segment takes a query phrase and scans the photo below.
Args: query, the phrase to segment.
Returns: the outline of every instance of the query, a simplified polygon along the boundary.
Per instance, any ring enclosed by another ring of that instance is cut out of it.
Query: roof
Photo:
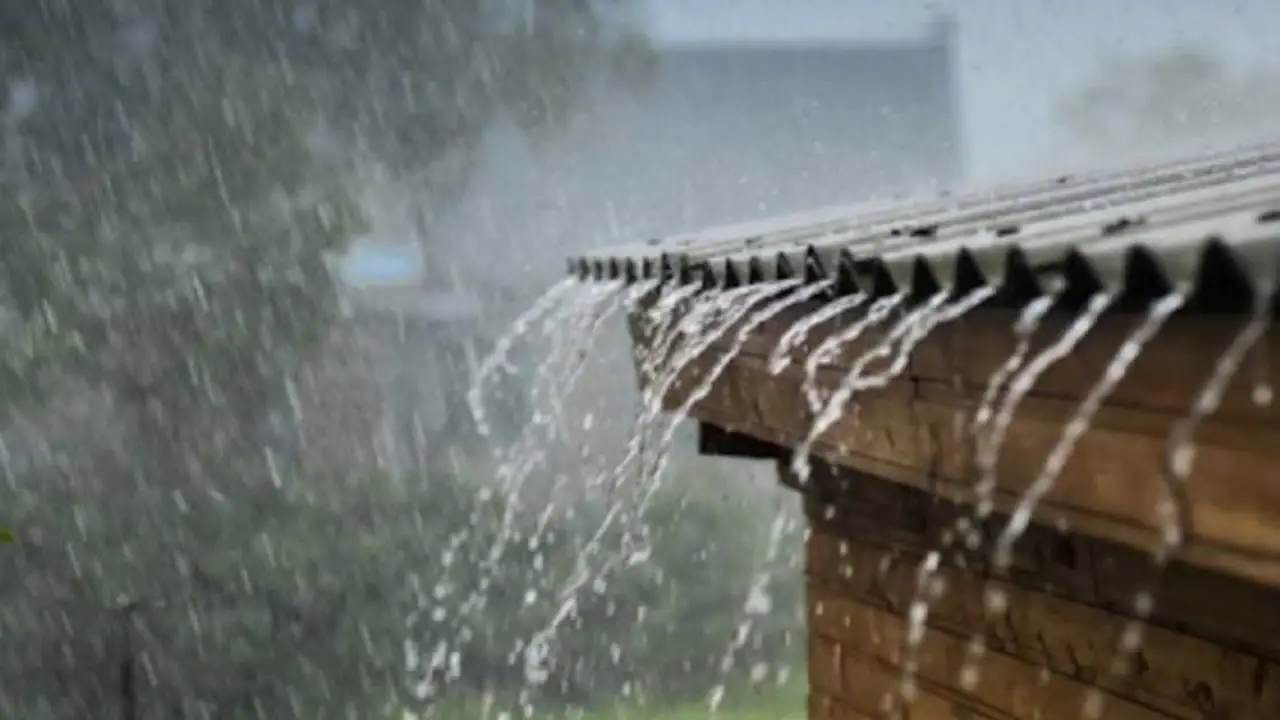
[[[671,279],[723,287],[779,279],[834,280],[842,291],[886,295],[903,292],[922,297],[949,288],[959,292],[994,284],[1006,295],[1036,295],[1055,290],[1106,291],[1125,296],[1155,296],[1181,284],[1195,287],[1197,297],[1247,295],[1260,288],[1274,294],[1280,239],[1280,143],[1126,171],[1060,178],[991,190],[846,209],[709,231],[603,250],[570,260],[570,273],[585,279]]]

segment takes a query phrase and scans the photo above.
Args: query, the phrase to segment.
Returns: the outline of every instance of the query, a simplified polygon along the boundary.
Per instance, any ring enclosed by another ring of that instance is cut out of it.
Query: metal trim
[[[582,279],[673,280],[725,287],[799,277],[811,282],[833,280],[847,292],[928,294],[941,288],[963,293],[985,283],[1022,294],[1090,289],[1128,295],[1164,292],[1173,287],[1190,287],[1198,297],[1260,292],[1275,296],[1280,256],[1280,143],[1116,173],[1054,179],[982,192],[850,209],[847,217],[834,219],[829,209],[809,223],[799,216],[789,228],[767,220],[767,232],[752,232],[751,225],[738,225],[733,240],[723,229],[706,231],[703,242],[695,235],[599,251],[569,260],[569,273]],[[1234,267],[1222,268],[1214,259],[1225,255]],[[1155,270],[1161,282],[1149,281]],[[1223,287],[1229,281],[1246,287]]]

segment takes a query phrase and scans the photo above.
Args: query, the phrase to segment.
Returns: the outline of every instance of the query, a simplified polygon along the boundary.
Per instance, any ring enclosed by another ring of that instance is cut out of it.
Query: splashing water
[[[756,286],[750,286],[726,293],[727,299],[720,301],[727,310],[711,326],[704,328],[702,336],[685,353],[679,354],[656,384],[657,389],[653,397],[646,399],[641,429],[646,430],[660,416],[662,400],[691,363],[706,352],[728,331],[742,322],[729,350],[721,356],[677,410],[658,440],[654,468],[641,474],[650,485],[646,498],[651,497],[657,487],[660,474],[665,465],[669,447],[680,424],[688,415],[695,404],[709,393],[716,380],[728,365],[739,353],[752,332],[762,324],[786,309],[815,295],[826,287],[821,285],[784,296],[751,315],[757,304],[779,293],[784,293],[801,285],[802,280],[787,280]],[[733,306],[739,297],[743,298],[740,306]]]
[[[682,315],[678,310],[692,302],[702,289],[695,285],[666,286],[657,303],[644,316],[651,327],[649,349],[638,357],[641,377],[652,379],[657,375],[662,362],[686,336],[685,325],[692,327],[701,322],[700,315],[714,309],[705,298]]]
[[[787,309],[807,300],[826,290],[830,283],[820,283],[791,293],[771,302],[747,318],[739,327],[730,346],[700,380],[698,384],[676,410],[656,443],[653,464],[641,473],[644,482],[643,495],[635,514],[639,517],[643,517],[661,485],[661,480],[670,456],[670,449],[680,425],[690,414],[696,404],[710,393],[715,383],[729,365],[740,353],[753,332],[766,322]],[[743,308],[749,311],[761,300],[766,299],[780,292],[787,293],[803,284],[803,280],[786,280],[761,288],[758,296],[744,302]],[[717,332],[708,333],[714,340],[743,319],[738,315],[723,318]],[[682,363],[685,367],[704,351],[700,348],[693,357]],[[712,343],[704,341],[704,349],[709,349]]]
[[[998,412],[993,419],[991,431],[984,442],[979,442],[976,461],[980,475],[976,488],[976,511],[978,519],[988,517],[994,508],[994,497],[997,485],[996,466],[1000,449],[1020,403],[1047,369],[1070,353],[1093,327],[1115,298],[1107,293],[1098,293],[1091,297],[1085,308],[1058,339],[1035,356],[1013,379]]]
[[[514,344],[527,334],[533,323],[559,306],[571,289],[580,286],[573,278],[565,278],[553,286],[528,309],[516,319],[506,333],[500,337],[492,351],[484,358],[477,370],[471,387],[468,393],[468,401],[478,432],[484,437],[488,437],[491,431],[487,421],[483,400],[483,386],[486,378],[506,363],[507,356]]]
[[[968,523],[971,527],[971,540],[977,540],[977,521],[987,518],[994,510],[997,481],[996,466],[1000,449],[1020,403],[1047,369],[1070,353],[1096,324],[1101,316],[1114,301],[1113,296],[1107,293],[1098,293],[1091,297],[1086,306],[1057,340],[1043,349],[1014,376],[998,411],[993,418],[991,431],[985,439],[979,438],[977,456],[975,460],[979,473],[979,479],[975,486],[975,504]],[[1024,342],[1029,342],[1034,330],[1053,301],[1039,300],[1048,304],[1042,309],[1036,305],[1028,306],[1022,316],[1032,320],[1022,327],[1023,337],[1014,356],[1019,354]],[[975,642],[969,644],[961,673],[977,682],[983,645]],[[989,617],[998,612],[1002,603],[987,602],[984,608]],[[1013,366],[1014,362],[1006,362],[1005,366]]]
[[[554,338],[547,357],[538,367],[530,393],[534,411],[518,439],[508,446],[494,448],[496,487],[483,489],[479,497],[482,501],[498,493],[507,498],[495,535],[481,564],[475,582],[456,608],[458,635],[452,646],[463,647],[470,629],[469,621],[484,607],[486,594],[500,573],[500,563],[515,540],[516,520],[521,505],[519,499],[526,482],[545,459],[546,454],[540,447],[543,442],[553,439],[560,398],[577,369],[584,350],[610,317],[644,288],[635,288],[628,294],[622,282],[582,286],[582,292],[549,303],[545,295],[539,302],[538,312],[528,311],[523,316],[523,325],[518,333],[510,333],[501,350],[502,355],[507,354],[518,338],[529,336],[536,328],[542,336]],[[465,529],[446,540],[444,553],[457,553],[467,540]],[[481,527],[485,503],[480,501],[472,507],[470,528]],[[482,387],[478,382],[471,390],[483,400]],[[500,364],[492,361],[489,366],[496,369]]]
[[[949,291],[940,292],[902,321],[890,334],[886,341],[860,358],[828,402],[793,459],[793,469],[802,483],[809,471],[808,460],[812,443],[838,421],[848,403],[857,392],[885,387],[905,370],[916,347],[938,326],[964,316],[991,298],[997,291],[995,287],[983,286],[972,291],[947,307],[943,307],[950,295]],[[900,687],[900,697],[910,703],[915,692],[915,655],[922,640],[930,602],[937,599],[946,589],[936,576],[940,560],[939,552],[930,552],[918,569],[916,593],[912,602],[905,654],[904,674]],[[893,361],[884,371],[864,376],[864,370],[871,361],[888,353],[896,336],[905,328],[905,332]]]
[[[1125,340],[1106,368],[1101,378],[1095,383],[1069,420],[1062,434],[1050,453],[1041,471],[1019,500],[997,541],[993,559],[998,572],[1007,569],[1011,562],[1013,545],[1029,525],[1038,505],[1051,490],[1058,477],[1064,469],[1076,445],[1087,431],[1100,408],[1124,377],[1143,349],[1176,311],[1184,305],[1188,291],[1181,287],[1153,303],[1146,316]]]
[[[658,281],[646,281],[637,284],[626,293],[617,295],[617,301],[612,303],[598,316],[581,344],[573,365],[562,380],[555,385],[561,392],[552,393],[549,398],[555,412],[554,423],[559,424],[563,414],[562,398],[574,387],[587,367],[590,354],[588,350],[593,344],[608,321],[620,311],[624,309],[633,309],[639,301],[657,287]]]
[[[950,291],[940,291],[921,307],[914,310],[901,320],[877,346],[866,353],[856,361],[815,419],[805,439],[796,450],[792,460],[792,469],[798,482],[805,483],[811,470],[809,456],[816,441],[840,420],[848,404],[858,392],[884,387],[906,369],[914,349],[939,325],[962,317],[995,294],[995,288],[984,286],[973,291],[944,310],[943,306],[950,296]],[[893,344],[901,340],[898,353],[887,369],[877,374],[866,375],[865,371],[872,361],[885,357],[892,351]]]
[[[896,697],[885,698],[891,710],[899,699],[910,705],[915,699],[917,690],[918,653],[926,635],[931,604],[941,597],[945,591],[945,584],[937,577],[941,562],[941,554],[932,550],[923,559],[917,568],[914,596],[908,610],[907,629],[904,637],[903,660],[903,670]]]
[[[663,296],[647,314],[647,318],[652,327],[648,351],[637,357],[641,377],[647,380],[641,386],[640,410],[633,424],[625,454],[612,473],[606,473],[597,478],[601,482],[617,482],[633,462],[642,455],[649,430],[660,410],[659,386],[666,376],[663,370],[663,361],[679,353],[682,347],[690,344],[709,323],[709,318],[727,307],[723,299],[713,294],[700,295],[704,289],[696,285],[665,286]]]
[[[1014,323],[1013,330],[1017,341],[1014,349],[1008,358],[989,376],[973,417],[971,431],[973,437],[980,437],[994,415],[996,401],[1009,378],[1021,368],[1030,349],[1032,340],[1042,321],[1057,300],[1055,295],[1045,295],[1031,301],[1022,309]],[[971,548],[976,548],[981,542],[975,522],[978,516],[974,513],[960,514],[950,527],[941,532],[941,543],[944,550],[950,548],[957,538]],[[974,497],[976,509],[979,498]],[[957,432],[963,433],[963,424]]]
[[[1026,305],[1015,322],[1014,333],[1018,339],[1014,350],[1004,363],[990,375],[974,416],[972,429],[975,434],[980,434],[993,417],[996,400],[1009,378],[1021,368],[1029,351],[1034,334],[1039,327],[1044,317],[1053,306],[1057,298],[1052,295],[1045,295],[1035,299]]]
[[[1271,303],[1275,282],[1256,290],[1252,314],[1219,357],[1209,375],[1194,397],[1188,414],[1176,423],[1168,438],[1164,478],[1166,493],[1157,510],[1161,526],[1160,543],[1153,554],[1153,588],[1157,585],[1167,565],[1183,546],[1191,531],[1190,502],[1185,493],[1185,484],[1192,471],[1196,453],[1194,437],[1196,429],[1219,408],[1231,381],[1236,377],[1247,356],[1265,337],[1272,322]],[[1156,606],[1153,593],[1143,592],[1136,597],[1133,606],[1134,616],[1127,620],[1122,630],[1109,671],[1112,676],[1122,676],[1142,642],[1147,622]],[[1105,698],[1099,693],[1089,693],[1083,715],[1100,718]]]
[[[543,459],[531,432],[555,427],[557,391],[563,392],[581,373],[586,360],[585,350],[608,318],[624,307],[634,310],[638,302],[654,290],[653,283],[631,286],[630,291],[622,294],[623,285],[610,285],[569,305],[543,323],[548,333],[571,340],[554,344],[548,360],[539,366],[534,391],[536,408],[550,405],[550,412],[536,412],[535,420],[527,425],[524,441],[507,450],[499,473],[504,493],[509,498],[518,493],[522,482]],[[753,306],[757,299],[747,297],[758,290],[719,297],[696,297],[702,288],[694,286],[669,287],[647,312],[655,323],[654,344],[663,355],[636,358],[639,364],[655,367],[664,362],[663,357],[674,353],[676,363],[687,364],[702,353],[708,338],[719,337]],[[619,517],[623,503],[617,501],[609,510],[608,517],[587,547],[583,548],[556,607],[542,627],[515,651],[523,657],[526,688],[533,689],[547,682],[550,665],[554,664],[553,649],[558,628],[577,610],[578,590],[593,579],[599,581],[620,563],[608,557],[597,574],[588,571],[612,519]],[[482,608],[504,548],[511,546],[517,526],[513,521],[517,503],[508,502],[498,536],[490,548],[488,561],[475,590],[458,614]],[[540,523],[532,536],[520,540],[537,545],[545,524]],[[670,387],[665,373],[654,381],[653,387]],[[656,415],[660,410],[660,403],[644,403]],[[733,301],[742,301],[748,306],[741,310]],[[759,288],[762,297],[772,289]],[[466,644],[460,635],[459,646]],[[544,516],[553,511],[549,506]]]
[[[775,376],[781,374],[792,362],[791,352],[803,343],[813,329],[822,323],[861,306],[869,297],[864,294],[857,294],[835,299],[802,318],[789,327],[780,338],[777,345],[770,355],[768,363],[768,371]]]
[[[703,376],[696,387],[674,413],[657,443],[655,462],[645,474],[645,488],[636,514],[643,517],[661,485],[662,478],[670,458],[670,449],[677,431],[682,421],[688,418],[696,404],[710,394],[717,380],[742,350],[752,333],[765,323],[790,308],[828,290],[829,282],[822,282],[796,291],[770,303],[753,315],[740,326],[730,346]]]
[[[883,388],[900,375],[905,370],[916,347],[938,326],[956,320],[970,312],[992,297],[997,292],[996,288],[989,286],[983,286],[972,291],[967,295],[947,307],[929,307],[929,312],[924,314],[919,321],[901,342],[899,349],[893,360],[885,370],[875,374],[861,376],[851,387],[847,396],[842,398],[846,404],[855,392]],[[939,306],[947,299],[948,293],[940,293],[934,298]],[[833,399],[841,396],[837,394]]]
[[[591,483],[596,484],[608,481],[616,483],[624,476],[626,467],[642,453],[650,421],[650,409],[653,405],[648,396],[658,379],[658,369],[663,358],[669,356],[690,329],[704,325],[702,317],[718,308],[713,296],[696,297],[703,289],[695,285],[669,286],[662,287],[662,295],[646,315],[650,325],[650,351],[637,358],[641,376],[651,378],[650,383],[642,388],[641,410],[634,423],[629,438],[626,457],[614,467],[612,472],[603,473]],[[614,503],[609,507],[599,528],[584,545],[578,555],[575,572],[562,594],[571,594],[591,579],[587,567],[589,561],[598,551],[604,536],[621,510],[621,503]],[[690,302],[694,303],[683,314],[678,311]],[[561,613],[567,612],[568,608],[562,608]]]
[[[866,315],[857,322],[827,338],[806,358],[804,380],[802,387],[811,411],[816,412],[821,408],[822,400],[817,387],[817,377],[819,366],[832,360],[838,353],[841,347],[854,341],[867,330],[887,320],[892,312],[900,305],[906,301],[907,295],[900,293],[875,301],[870,307]]]
[[[718,378],[742,349],[753,332],[771,319],[790,308],[828,290],[829,283],[822,283],[796,290],[802,281],[783,281],[742,293],[742,306],[735,307],[729,303],[740,298],[736,295],[720,305],[734,310],[721,315],[710,327],[703,327],[706,336],[701,338],[697,346],[680,353],[677,362],[687,366],[727,330],[736,326],[737,330],[729,347],[701,377],[697,386],[674,413],[657,443],[655,464],[643,474],[644,482],[639,490],[642,495],[637,508],[629,515],[634,519],[642,519],[658,490],[669,458],[669,449],[680,424],[700,399],[709,394]],[[537,637],[545,643],[553,636],[557,627],[571,614],[577,587],[600,584],[614,568],[626,562],[630,533],[624,533],[623,546],[611,557],[604,559],[598,572],[591,573],[582,562],[576,574],[562,594],[566,598],[560,609]],[[763,573],[753,585],[751,594],[743,608],[748,617],[739,626],[731,647],[722,661],[722,670],[726,673],[733,668],[733,657],[750,636],[755,614],[768,611],[766,587],[772,574]],[[779,517],[775,522],[765,561],[767,565],[776,559],[782,535],[790,519]],[[614,503],[588,545],[594,547],[598,545],[604,534],[619,516],[622,503]],[[742,319],[745,314],[738,307],[751,311],[761,300],[796,289]],[[662,380],[667,388],[673,373],[668,369]]]
[[[685,346],[676,348],[672,360],[660,371],[651,376],[642,394],[641,413],[625,454],[608,480],[615,482],[623,478],[633,463],[640,459],[649,428],[662,413],[662,402],[688,366],[753,310],[758,302],[791,286],[795,280],[739,288],[706,296],[701,305],[689,311],[676,330],[686,341]]]
[[[711,303],[711,296],[702,294],[705,290],[696,284],[678,285],[662,285],[660,297],[644,315],[651,327],[651,349],[644,354],[650,368],[657,368],[689,331],[703,323],[704,316],[716,309]]]
[[[582,310],[567,317],[552,316],[547,318],[545,332],[564,339],[554,345],[548,358],[539,366],[531,394],[535,411],[531,420],[522,431],[520,439],[501,453],[496,477],[502,482],[502,491],[509,497],[518,496],[525,482],[547,457],[540,449],[545,443],[555,440],[563,423],[563,399],[586,367],[589,348],[610,319],[621,309],[633,307],[636,302],[654,288],[655,282],[645,282],[626,289],[620,283],[607,286],[598,294],[585,296]],[[491,549],[490,565],[499,561],[506,543],[498,542]],[[516,503],[510,503],[505,518],[504,529],[514,520]]]
[[[737,655],[746,644],[749,639],[757,617],[769,613],[772,604],[767,588],[774,575],[769,569],[775,565],[783,539],[792,528],[793,520],[780,514],[773,522],[764,562],[765,569],[756,579],[749,590],[741,611],[744,617],[738,626],[735,635],[720,662],[720,673],[725,676],[734,669]],[[709,691],[707,703],[709,711],[714,714],[718,711],[726,695],[726,684],[722,681]]]
[[[792,288],[802,281],[788,280],[734,289],[715,296],[712,307],[719,312],[696,335],[691,333],[690,342],[683,352],[677,353],[650,396],[649,401],[659,413],[661,402],[691,363],[708,350],[739,322],[754,310],[757,304],[775,294]]]
[[[793,458],[792,469],[798,483],[806,483],[811,470],[809,455],[819,436],[839,420],[848,401],[855,392],[854,387],[870,363],[887,355],[898,340],[914,331],[924,317],[935,310],[946,298],[946,293],[938,293],[924,305],[910,312],[895,324],[881,341],[858,358],[842,379],[837,389],[823,406],[819,401],[815,410],[820,409],[811,426],[804,441],[796,450]],[[900,293],[887,299],[894,300],[892,308],[906,301],[908,295]],[[818,394],[815,386],[814,395]]]
[[[619,282],[596,286],[592,292],[583,293],[579,299],[564,306],[565,312],[548,316],[543,327],[544,333],[557,338],[547,359],[539,366],[532,388],[533,416],[523,429],[520,438],[510,447],[498,452],[496,474],[502,494],[513,500],[518,497],[526,481],[546,457],[540,449],[543,443],[552,439],[558,418],[560,400],[566,390],[566,381],[573,373],[586,348],[611,316],[621,307],[625,286]],[[518,503],[509,502],[498,539],[490,549],[489,566],[495,566],[501,559],[516,511]]]
[[[672,340],[673,358],[660,374],[653,376],[643,394],[641,410],[625,456],[605,478],[614,494],[621,491],[630,467],[639,460],[643,466],[643,451],[649,428],[662,412],[662,400],[690,363],[705,353],[718,339],[735,326],[763,300],[800,282],[788,280],[780,282],[740,288],[717,294],[709,294],[699,299],[678,322],[673,323],[671,333],[682,337],[684,344]],[[561,623],[573,614],[577,590],[592,582],[600,582],[620,560],[616,555],[606,561],[599,572],[590,572],[590,561],[598,552],[606,534],[622,514],[623,502],[615,501],[610,506],[601,523],[579,552],[575,571],[560,594],[563,599],[559,608],[548,623],[533,636],[544,646],[550,642]],[[676,315],[681,303],[672,301],[665,310],[667,314]],[[643,516],[643,512],[631,513],[637,520]],[[646,497],[652,497],[652,486],[646,490]],[[623,538],[624,546],[631,536],[628,532]]]
[[[1180,548],[1186,537],[1190,513],[1184,498],[1183,487],[1193,468],[1196,452],[1194,435],[1200,424],[1217,410],[1231,381],[1237,374],[1246,357],[1264,338],[1272,322],[1271,303],[1272,290],[1260,289],[1256,296],[1252,315],[1219,358],[1209,377],[1195,395],[1189,414],[1178,422],[1171,432],[1166,455],[1166,472],[1167,494],[1159,514],[1162,522],[1161,544],[1156,556],[1162,563]]]
[[[709,395],[716,382],[730,364],[741,352],[751,334],[762,325],[786,310],[810,299],[828,289],[831,282],[827,281],[806,287],[771,303],[750,317],[738,330],[731,345],[718,359],[709,371],[705,373],[699,384],[676,411],[663,436],[661,444],[665,446],[669,445],[680,422],[687,418],[697,403]]]

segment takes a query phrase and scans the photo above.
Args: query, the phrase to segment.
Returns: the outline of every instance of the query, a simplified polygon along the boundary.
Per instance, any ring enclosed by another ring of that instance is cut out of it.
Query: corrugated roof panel
[[[787,227],[771,221],[757,233],[748,225],[737,226],[735,238],[720,230],[684,237],[673,243],[656,241],[594,253],[570,262],[571,273],[584,278],[660,278],[680,268],[710,284],[727,285],[791,276],[834,279],[843,267],[868,293],[924,292],[923,283],[962,290],[965,283],[1018,284],[1043,292],[1069,283],[1091,282],[1093,289],[1132,293],[1134,263],[1158,270],[1165,286],[1197,284],[1206,269],[1204,263],[1224,256],[1234,261],[1227,270],[1235,282],[1274,291],[1280,247],[1280,145],[1274,144],[1125,172],[1058,179],[989,191],[870,207],[841,219],[826,215]],[[1230,292],[1233,288],[1200,288],[1201,293]]]

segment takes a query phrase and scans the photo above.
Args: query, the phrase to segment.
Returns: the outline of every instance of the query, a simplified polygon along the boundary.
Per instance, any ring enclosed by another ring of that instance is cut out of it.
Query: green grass
[[[562,718],[566,720],[703,720],[714,717],[718,720],[803,720],[806,716],[805,687],[802,672],[798,679],[780,687],[746,688],[729,693],[719,711],[714,715],[708,710],[704,701],[688,702],[667,708],[646,707],[642,708],[620,703],[587,712],[567,712],[563,714],[549,714],[544,710],[534,714],[539,718]],[[483,717],[482,704],[474,698],[449,704],[439,709],[433,717],[452,720],[456,718],[479,718]]]
[[[693,703],[665,710],[653,709],[632,709],[620,708],[596,712],[587,716],[584,720],[702,720],[713,717],[722,720],[804,720],[806,714],[805,691],[802,683],[796,683],[780,688],[772,688],[768,691],[756,690],[743,690],[729,696],[717,714],[712,715],[703,702]]]

